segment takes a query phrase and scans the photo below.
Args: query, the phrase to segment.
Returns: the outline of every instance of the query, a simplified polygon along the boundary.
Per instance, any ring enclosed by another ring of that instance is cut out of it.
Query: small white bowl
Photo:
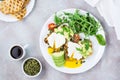
[[[33,78],[38,76],[38,74],[39,76],[42,70],[42,65],[40,61],[36,58],[32,57],[30,57],[28,58],[23,61],[22,68],[23,73],[28,77],[29,77]],[[24,69],[24,65],[27,60],[30,60],[28,59],[33,59],[37,60],[40,66],[40,68],[39,72],[35,75],[32,76],[27,74],[28,73],[25,73]]]

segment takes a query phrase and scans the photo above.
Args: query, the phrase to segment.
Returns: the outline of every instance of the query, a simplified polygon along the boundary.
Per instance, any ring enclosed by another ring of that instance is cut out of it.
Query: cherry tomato
[[[54,29],[56,26],[56,24],[52,23],[51,22],[48,26],[48,29],[54,31]]]

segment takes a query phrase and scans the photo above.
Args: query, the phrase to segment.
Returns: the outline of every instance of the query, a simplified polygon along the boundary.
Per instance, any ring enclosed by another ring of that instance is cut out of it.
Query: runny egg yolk
[[[51,55],[53,52],[58,51],[56,52],[60,51],[60,48],[56,48],[56,42],[54,40],[53,49],[52,47],[48,47],[48,53]]]
[[[74,54],[74,52],[71,57],[67,59],[64,66],[68,68],[76,68],[81,66],[82,65],[81,60],[77,60],[73,58]]]
[[[76,68],[81,66],[81,64],[82,66],[81,61],[74,60],[70,61],[72,60],[66,60],[65,65],[63,66],[70,68]]]
[[[54,51],[54,49],[50,47],[48,49],[48,53],[51,55]]]

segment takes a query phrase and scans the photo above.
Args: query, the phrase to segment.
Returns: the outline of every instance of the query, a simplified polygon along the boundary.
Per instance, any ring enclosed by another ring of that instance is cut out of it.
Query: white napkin
[[[97,1],[93,0],[85,0],[87,3],[94,7],[96,7],[101,15],[102,16],[103,16],[106,21],[107,22],[109,26],[115,27],[115,31],[117,35],[117,39],[120,40],[120,0],[95,0]],[[94,1],[96,2],[93,2]]]
[[[96,5],[99,1],[100,0],[85,0],[87,3],[93,7],[97,6]]]

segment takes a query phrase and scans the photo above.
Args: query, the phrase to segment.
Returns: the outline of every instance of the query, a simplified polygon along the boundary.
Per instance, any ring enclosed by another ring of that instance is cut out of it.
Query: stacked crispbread
[[[26,7],[28,4],[30,0],[5,0],[1,2],[0,5],[0,11],[4,14],[8,15],[9,14],[15,16],[17,19],[22,20],[24,17],[27,11],[26,12]]]

